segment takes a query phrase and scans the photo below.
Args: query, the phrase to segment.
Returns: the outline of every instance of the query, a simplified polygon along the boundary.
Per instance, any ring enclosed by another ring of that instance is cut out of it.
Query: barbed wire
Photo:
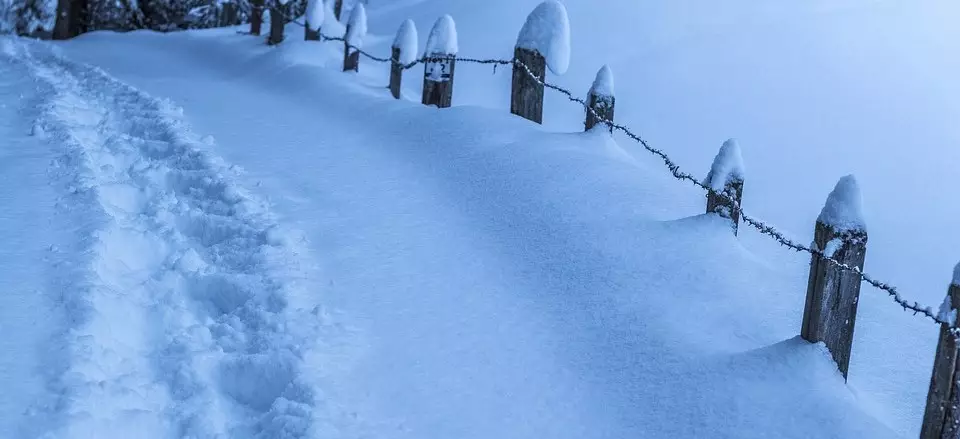
[[[745,212],[739,202],[725,193],[717,191],[689,173],[680,170],[680,166],[675,162],[662,150],[651,146],[647,141],[627,127],[601,115],[583,99],[576,96],[569,90],[546,81],[533,72],[529,66],[518,59],[509,60],[497,59],[483,59],[460,57],[455,55],[447,56],[426,55],[416,60],[401,66],[404,71],[421,64],[454,60],[458,62],[486,65],[511,65],[521,68],[524,73],[539,85],[562,94],[570,101],[582,106],[601,123],[615,131],[619,131],[642,146],[645,150],[661,159],[673,177],[681,181],[686,181],[710,194],[720,197],[740,213],[741,219],[761,234],[772,238],[780,245],[799,252],[805,252],[817,257],[835,266],[842,271],[855,274],[860,280],[884,292],[905,311],[912,311],[914,315],[920,315],[938,324],[946,325],[954,336],[960,337],[960,330],[955,322],[949,322],[933,312],[932,308],[924,306],[915,301],[910,301],[903,298],[896,287],[881,281],[862,271],[859,267],[846,264],[829,256],[821,249],[801,244],[787,237],[773,226]],[[378,57],[348,43],[341,37],[332,37],[318,32],[322,41],[337,41],[346,43],[346,47],[354,50],[369,59],[383,63],[398,63],[395,59]],[[295,19],[285,15],[288,21],[306,28],[306,24],[300,23]]]

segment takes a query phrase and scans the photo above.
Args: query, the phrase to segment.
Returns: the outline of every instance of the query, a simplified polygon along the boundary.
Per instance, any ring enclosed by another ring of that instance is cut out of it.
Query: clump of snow
[[[940,306],[937,314],[937,318],[948,323],[948,325],[953,326],[956,324],[957,310],[953,307],[951,294],[947,294],[944,299]]]
[[[739,146],[735,139],[729,139],[724,142],[716,156],[709,172],[706,178],[705,184],[714,191],[721,192],[728,183],[734,181],[743,181],[744,177],[744,167],[742,157]]]
[[[453,18],[449,15],[445,15],[438,19],[431,30],[426,44],[425,53],[429,55],[456,55],[458,52],[458,42],[456,26]]]
[[[323,0],[309,0],[306,11],[306,21],[312,31],[319,31],[325,18],[325,6]]]
[[[866,231],[866,227],[862,212],[862,201],[859,187],[853,175],[847,175],[840,179],[829,196],[818,218],[818,222],[831,226],[838,232],[851,231]]]
[[[403,64],[410,64],[416,60],[418,51],[418,33],[413,20],[407,19],[402,24],[398,31],[392,47],[400,49],[400,55],[399,62]]]
[[[599,97],[614,97],[614,79],[612,71],[607,65],[604,65],[598,72],[589,92],[592,95]]]
[[[348,45],[358,48],[362,46],[362,41],[367,32],[367,18],[364,6],[360,3],[358,3],[351,13],[347,28],[347,32],[345,38]]]
[[[960,285],[960,263],[958,263],[955,267],[953,273],[953,275],[952,284],[956,285]]]
[[[569,67],[570,53],[570,27],[566,8],[558,0],[547,0],[539,5],[528,15],[527,19],[518,36],[516,47],[536,51],[545,57],[548,66],[554,74],[563,75]]]

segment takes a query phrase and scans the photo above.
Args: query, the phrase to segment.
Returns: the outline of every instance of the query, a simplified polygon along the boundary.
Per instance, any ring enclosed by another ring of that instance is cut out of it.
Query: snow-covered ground
[[[2,165],[8,184],[0,189],[3,278],[1,387],[0,431],[55,438],[173,437],[566,438],[634,437],[693,438],[912,437],[919,429],[937,327],[899,311],[883,294],[864,286],[849,382],[844,383],[826,351],[798,339],[808,258],[785,251],[743,226],[738,239],[721,219],[703,215],[703,194],[674,180],[634,142],[602,132],[578,133],[584,113],[561,97],[548,94],[543,128],[508,114],[509,70],[458,64],[453,109],[419,106],[419,70],[406,72],[403,101],[394,101],[385,88],[387,68],[362,59],[359,74],[340,73],[341,45],[302,42],[302,30],[291,24],[289,41],[274,49],[231,29],[172,34],[92,34],[58,45],[4,38],[0,63]],[[943,184],[960,157],[953,150],[958,89],[949,79],[958,38],[947,26],[958,9],[944,1],[912,3],[858,0],[787,3],[685,1],[675,2],[568,2],[573,48],[568,74],[548,77],[585,94],[601,65],[609,64],[617,79],[617,119],[635,128],[692,172],[705,175],[723,140],[737,136],[745,163],[745,207],[806,242],[828,192],[841,175],[857,173],[871,237],[866,268],[932,306],[941,301],[960,238],[949,226],[955,209]],[[422,1],[370,2],[365,49],[385,54],[401,21],[412,17],[423,37],[438,17],[448,12],[456,21],[461,56],[507,58],[534,0]]]

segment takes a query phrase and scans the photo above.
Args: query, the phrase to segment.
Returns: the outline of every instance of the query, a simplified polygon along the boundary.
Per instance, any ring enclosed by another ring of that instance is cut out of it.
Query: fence
[[[800,336],[811,343],[824,342],[842,375],[847,378],[861,284],[865,283],[885,293],[899,306],[941,326],[920,437],[926,439],[960,437],[960,329],[957,325],[956,310],[960,308],[960,264],[956,269],[945,300],[938,311],[902,297],[896,287],[876,279],[863,271],[868,236],[859,215],[859,190],[852,176],[842,178],[829,196],[815,224],[813,245],[807,246],[790,239],[774,227],[744,211],[741,202],[744,181],[738,146],[732,140],[723,144],[705,181],[685,172],[663,151],[652,146],[629,128],[614,121],[615,98],[611,87],[604,86],[613,79],[611,71],[604,65],[586,99],[581,99],[568,90],[546,81],[547,58],[537,49],[518,45],[512,60],[466,58],[433,39],[444,39],[445,28],[454,26],[450,16],[440,17],[433,30],[424,55],[418,57],[417,48],[403,43],[413,22],[403,23],[389,57],[379,57],[362,49],[357,33],[366,33],[365,12],[360,4],[351,15],[344,38],[326,35],[319,26],[299,22],[288,13],[285,5],[275,1],[270,4],[271,26],[267,44],[281,44],[285,25],[291,22],[305,28],[305,40],[342,42],[344,46],[344,70],[359,70],[360,57],[379,63],[390,63],[389,90],[399,100],[403,73],[421,64],[424,68],[422,104],[445,108],[452,104],[455,68],[457,64],[512,66],[511,113],[541,124],[545,89],[557,92],[585,109],[585,131],[602,124],[611,132],[620,132],[660,159],[674,178],[703,189],[706,194],[706,212],[728,219],[736,235],[740,221],[785,247],[809,254],[811,261]],[[253,13],[250,34],[260,35],[259,13]],[[540,7],[564,8],[557,0],[546,0]],[[336,0],[335,17],[340,20],[342,0]],[[263,6],[263,0],[254,0],[254,9]],[[527,21],[543,16],[534,12]]]

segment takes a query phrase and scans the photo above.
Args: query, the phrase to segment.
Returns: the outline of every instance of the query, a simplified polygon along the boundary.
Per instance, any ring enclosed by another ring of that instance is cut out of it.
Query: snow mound
[[[351,13],[347,28],[347,32],[345,38],[349,45],[357,48],[361,47],[363,39],[366,35],[367,31],[367,17],[364,5],[363,4],[357,4]]]
[[[325,19],[325,6],[323,0],[309,0],[306,12],[306,21],[311,30],[315,31],[319,31]]]
[[[445,15],[438,19],[431,30],[426,44],[425,53],[431,55],[456,55],[458,52],[458,41],[456,27],[454,20],[450,15]]]
[[[407,19],[403,22],[398,31],[394,41],[392,47],[400,49],[400,56],[399,61],[403,64],[409,64],[413,62],[417,59],[418,49],[418,33],[415,25],[412,20]]]
[[[744,176],[744,167],[741,152],[738,144],[735,139],[729,139],[724,142],[714,160],[710,170],[706,178],[705,184],[711,189],[718,192],[722,192],[727,183],[738,180],[743,182]]]
[[[527,19],[518,36],[516,47],[536,51],[545,57],[548,66],[553,73],[561,76],[568,70],[570,58],[570,27],[566,8],[558,0],[547,0],[539,5],[528,15]]]
[[[866,232],[866,227],[862,212],[862,202],[860,190],[854,175],[847,175],[840,179],[829,196],[819,216],[817,221],[833,227],[837,232],[854,231]]]
[[[592,95],[599,97],[614,97],[614,79],[612,71],[607,65],[604,65],[598,72],[589,92]]]

